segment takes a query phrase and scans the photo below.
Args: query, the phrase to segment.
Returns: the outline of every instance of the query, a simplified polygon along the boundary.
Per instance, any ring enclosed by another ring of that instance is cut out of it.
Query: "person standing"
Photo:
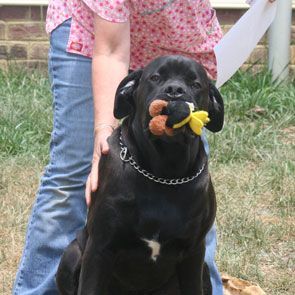
[[[47,31],[50,35],[49,63],[49,73],[53,98],[53,127],[50,145],[50,159],[41,181],[28,226],[24,250],[20,263],[13,290],[13,295],[44,294],[58,294],[55,283],[55,275],[59,261],[64,249],[75,237],[76,232],[84,226],[91,193],[99,188],[98,164],[101,154],[108,154],[107,139],[118,124],[113,115],[113,108],[115,93],[118,84],[127,74],[129,69],[134,70],[143,67],[150,61],[159,56],[173,54],[180,54],[194,59],[203,65],[212,79],[216,79],[216,63],[213,48],[222,37],[222,33],[215,12],[212,8],[209,0],[163,0],[159,1],[113,0],[51,0],[47,12]],[[216,232],[214,226],[206,237],[206,253],[205,260],[209,267],[214,295],[222,294],[222,284],[214,260],[216,241]],[[208,152],[207,140],[203,138],[204,143]]]

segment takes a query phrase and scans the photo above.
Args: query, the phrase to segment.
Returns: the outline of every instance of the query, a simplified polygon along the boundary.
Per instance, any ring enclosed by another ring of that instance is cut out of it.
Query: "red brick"
[[[6,70],[7,68],[7,61],[5,60],[0,60],[0,69],[2,70]]]
[[[21,23],[18,23],[14,24],[8,24],[7,27],[7,36],[9,40],[21,40],[19,41],[26,40],[46,40],[49,38],[48,37],[45,32],[44,23],[25,23],[19,24]]]
[[[267,59],[268,52],[266,47],[262,46],[257,46],[251,54],[250,58],[249,59],[250,63],[256,63],[261,64],[266,63]]]
[[[47,73],[47,62],[43,61],[33,60],[35,61],[17,60],[13,60],[9,62],[9,65],[13,66],[11,67],[15,67],[24,68],[30,70],[35,70],[44,71],[44,73]]]
[[[27,45],[25,44],[15,44],[10,47],[9,57],[12,59],[26,59],[28,58]]]
[[[265,65],[259,64],[256,65],[250,64],[245,63],[241,68],[241,70],[246,71],[248,71],[254,75],[262,71],[265,67]]]
[[[267,43],[267,33],[265,34],[264,35],[260,40],[258,44],[263,45],[261,44],[266,45]]]
[[[4,44],[0,44],[0,59],[7,59],[8,57],[8,46]]]
[[[30,7],[26,6],[2,6],[0,10],[0,20],[5,20],[3,21],[12,20],[22,20],[29,19],[30,17]]]
[[[48,52],[49,44],[47,43],[35,43],[31,46],[29,55],[30,59],[47,60],[48,56]]]
[[[28,62],[25,60],[9,60],[8,62],[9,66],[15,68],[13,67],[18,67],[22,69],[24,68],[28,68],[27,67]]]
[[[218,9],[216,11],[219,22],[222,25],[231,25],[235,23],[246,11],[245,9],[234,9],[230,10],[226,9]]]
[[[290,49],[291,64],[295,65],[295,45],[292,45]]]
[[[37,69],[35,70],[45,71],[47,74],[48,67],[48,65],[47,61],[28,61],[27,64],[28,68],[33,70]]]
[[[0,21],[0,40],[4,40],[5,38],[5,23]]]
[[[223,25],[221,26],[223,33],[224,34],[225,34],[231,29],[232,25]]]
[[[31,20],[35,21],[39,21],[44,20],[43,10],[41,6],[35,6],[31,7],[31,14],[30,16]]]
[[[42,14],[44,19],[46,19],[47,11],[48,6],[47,8],[47,6],[43,6],[42,9]]]

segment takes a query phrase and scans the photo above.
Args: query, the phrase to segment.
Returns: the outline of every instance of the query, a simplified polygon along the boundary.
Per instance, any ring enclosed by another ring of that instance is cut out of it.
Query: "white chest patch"
[[[156,262],[156,261],[160,254],[160,250],[161,246],[160,243],[155,240],[153,240],[141,239],[146,242],[148,246],[152,251],[151,255],[151,259]]]

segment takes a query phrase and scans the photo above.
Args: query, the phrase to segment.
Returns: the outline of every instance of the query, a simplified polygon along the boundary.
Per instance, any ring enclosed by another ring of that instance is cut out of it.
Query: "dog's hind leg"
[[[134,294],[129,294],[131,293],[127,290],[123,288],[123,287],[115,277],[114,276],[110,282],[108,290],[108,295],[132,295]]]
[[[204,241],[199,246],[194,249],[192,254],[184,259],[177,267],[177,271],[179,280],[180,294],[183,295],[203,295],[203,270],[205,250]]]
[[[165,285],[160,288],[160,290],[148,293],[150,294],[148,295],[181,295],[179,288],[178,276],[176,275],[175,275],[171,277],[167,283],[165,283]]]
[[[56,276],[56,281],[58,289],[61,295],[76,295],[78,290],[79,278],[81,266],[82,255],[86,244],[87,236],[86,230],[82,230],[84,231],[79,232],[76,239],[70,243],[70,244],[66,249],[61,259]]]
[[[78,295],[109,295],[108,290],[110,282],[112,278],[112,274],[113,268],[115,261],[115,255],[110,250],[106,249],[98,249],[99,243],[94,243],[92,239],[89,236],[85,249],[81,266],[81,271],[79,279]]]

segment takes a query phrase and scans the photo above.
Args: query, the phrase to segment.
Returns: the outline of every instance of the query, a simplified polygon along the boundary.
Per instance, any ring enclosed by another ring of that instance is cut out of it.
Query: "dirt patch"
[[[280,139],[283,143],[293,145],[295,144],[295,126],[290,126],[290,127],[282,129],[282,133],[283,133],[280,137]]]
[[[1,196],[0,209],[1,213],[0,224],[0,294],[11,294],[11,290],[17,268],[22,251],[27,222],[35,195],[39,181],[40,174],[42,170],[40,164],[24,163],[20,164],[16,159],[12,161],[7,161],[0,166],[0,192]]]

